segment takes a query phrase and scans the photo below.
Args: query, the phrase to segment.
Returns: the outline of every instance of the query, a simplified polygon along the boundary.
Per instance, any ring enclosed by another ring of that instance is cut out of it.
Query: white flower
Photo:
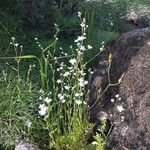
[[[113,99],[111,99],[111,102],[114,103],[116,101]]]
[[[80,96],[83,96],[83,92],[82,93],[81,91]]]
[[[26,124],[28,128],[30,128],[32,124],[33,123],[29,120],[27,120],[25,124]]]
[[[58,26],[57,23],[54,23],[54,25],[57,29]]]
[[[61,50],[63,50],[63,48],[61,47],[58,48]]]
[[[118,94],[114,96],[117,98],[119,98],[119,94]]]
[[[125,118],[123,117],[125,116],[121,116],[121,122],[123,122]]]
[[[82,78],[80,78],[78,79],[80,87],[84,87],[84,79]]]
[[[146,44],[150,45],[150,41]]]
[[[83,23],[87,22],[86,21],[85,17],[84,19],[83,17]]]
[[[62,83],[62,82],[59,78],[56,82],[59,84]]]
[[[58,98],[61,100],[65,99],[64,98],[64,95],[60,94],[58,94]]]
[[[101,44],[104,48],[105,41],[102,41]]]
[[[120,112],[124,111],[124,109],[122,105],[118,105],[117,108],[118,111]]]
[[[64,66],[64,62],[61,62],[60,66]]]
[[[78,54],[78,56],[79,56],[83,54],[80,50],[79,52],[77,48],[76,50]]]
[[[39,92],[43,94],[44,92],[41,88]]]
[[[11,38],[14,42],[15,38],[15,37],[11,37]]]
[[[83,13],[79,12],[78,13],[78,17],[81,17],[81,14]]]
[[[104,47],[100,47],[100,51],[103,51],[104,49]]]
[[[52,99],[47,97],[43,100],[48,104],[52,101]]]
[[[92,46],[90,45],[87,46],[88,49],[92,49]]]
[[[111,22],[110,25],[113,26],[113,22]]]
[[[43,116],[45,115],[48,108],[43,104],[40,104],[39,107],[40,111],[39,109],[39,113],[42,117]]]
[[[84,105],[88,105],[87,104],[84,100],[83,103]]]
[[[81,100],[77,100],[74,102],[78,105],[82,104],[82,101]]]
[[[84,81],[84,85],[87,85],[88,83],[88,81]]]
[[[86,49],[85,46],[80,46],[80,50],[83,51],[87,50]]]
[[[60,92],[58,95],[59,100],[60,98],[61,103],[65,103],[66,101],[64,97],[64,94],[63,96]]]
[[[68,67],[69,70],[72,70],[74,68],[72,67]]]
[[[42,100],[42,97],[40,95],[39,100]]]
[[[79,93],[75,93],[75,97],[77,97],[81,95]]]
[[[121,97],[119,97],[118,99],[120,102],[121,98]]]
[[[66,77],[71,74],[67,71],[67,72],[64,73],[63,76]]]
[[[62,99],[61,102],[64,103],[67,101],[64,99]]]
[[[80,41],[82,41],[87,38],[83,36],[79,36],[78,39]]]
[[[62,95],[58,98],[61,100],[65,99],[64,98],[64,96]]]
[[[81,70],[82,71],[79,71],[82,76],[83,74],[83,76],[87,74],[85,72]]]
[[[82,78],[80,78],[79,80],[78,78],[79,84],[81,87],[85,87],[83,86],[88,84],[88,81],[86,81]]]
[[[63,66],[62,66],[58,69],[63,70]]]
[[[95,71],[90,71],[90,74],[93,74],[94,72]]]
[[[33,64],[32,67],[35,67],[37,65]]]
[[[93,141],[92,144],[94,145],[98,145],[98,142],[97,141]],[[91,0],[87,0],[87,2],[89,1]]]
[[[85,27],[85,23],[83,22],[81,22],[80,26],[83,27]]]
[[[17,43],[14,44],[17,48],[19,44]]]
[[[46,94],[49,96],[53,93],[50,91]]]
[[[71,58],[69,62],[74,66],[77,62],[77,61],[74,57],[72,60]]]
[[[82,41],[87,38],[83,36],[79,36],[75,41],[77,43],[80,41]]]
[[[63,87],[67,90],[71,89],[70,88],[70,87],[66,85],[66,86]]]
[[[78,42],[76,45],[79,47],[80,45],[81,47],[81,43]],[[78,50],[77,48],[76,50]]]

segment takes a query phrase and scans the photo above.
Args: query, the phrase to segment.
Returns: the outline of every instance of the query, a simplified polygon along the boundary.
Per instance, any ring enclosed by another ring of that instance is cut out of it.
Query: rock
[[[110,44],[106,46],[106,50],[100,56],[97,60],[102,60],[94,66],[98,68],[97,69],[92,76],[89,84],[87,96],[88,112],[89,117],[91,122],[96,122],[101,119],[101,112],[106,113],[107,118],[111,123],[111,131],[107,137],[107,149],[128,150],[149,150],[150,146],[150,82],[150,28],[144,28],[142,29],[137,29],[133,31],[126,33],[122,34],[119,38],[115,40]],[[112,53],[112,60],[111,65],[109,70],[108,58],[110,53]],[[118,85],[118,81],[122,76],[122,83]],[[111,84],[109,86],[109,79]]]
[[[25,140],[20,140],[17,145],[16,144],[15,150],[40,150],[37,146],[32,144]]]
[[[148,6],[141,5],[135,6],[134,7],[131,5],[133,7],[129,7],[127,10],[127,12],[125,16],[125,17],[127,21],[127,22],[131,23],[131,24],[136,26],[137,28],[141,28],[150,27],[150,7]]]

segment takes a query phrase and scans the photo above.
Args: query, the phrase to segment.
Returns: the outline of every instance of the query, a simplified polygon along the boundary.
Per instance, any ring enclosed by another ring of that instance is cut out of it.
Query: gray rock
[[[141,5],[135,6],[134,7],[131,5],[133,7],[129,7],[127,11],[127,13],[125,17],[127,21],[134,25],[138,28],[141,28],[150,27],[150,7],[148,6]]]
[[[105,115],[110,122],[113,127],[113,129],[107,138],[107,149],[126,150],[126,149],[133,150],[150,150],[150,28],[142,28],[144,29],[139,29],[126,33],[122,34],[119,38],[115,40],[109,45],[107,45],[106,49],[103,54],[101,54],[98,60],[104,61],[108,60],[109,54],[112,53],[112,61],[110,71],[110,83],[117,83],[121,76],[124,74],[122,83],[115,86],[111,86],[103,93],[106,88],[108,84],[108,72],[102,75],[101,71],[104,69],[99,62],[94,66],[98,68],[92,76],[89,84],[87,98],[87,102],[89,106],[88,113],[92,122],[97,122],[97,120],[101,120],[101,112],[105,113]],[[114,98],[114,102],[110,100]],[[106,65],[106,71],[108,68]]]
[[[17,145],[16,144],[15,150],[40,150],[37,146],[32,144],[25,140],[20,140]]]

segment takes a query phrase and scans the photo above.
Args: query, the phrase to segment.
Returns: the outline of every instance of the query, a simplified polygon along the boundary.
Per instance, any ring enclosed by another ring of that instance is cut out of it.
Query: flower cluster
[[[16,49],[19,47],[19,43],[16,43],[16,41],[15,37],[11,37],[12,42],[11,40],[10,44],[14,46],[15,50]],[[23,47],[21,44],[20,46],[21,52]]]
[[[58,98],[61,103],[65,103],[69,96],[67,95],[72,95],[73,92],[74,94],[74,98],[73,98],[76,104],[79,105],[84,102],[80,100],[84,98],[83,97],[84,86],[88,84],[88,80],[87,82],[84,78],[85,74],[83,70],[78,66],[79,60],[75,58],[71,58],[69,61],[70,65],[66,65],[62,62],[61,64],[60,62],[60,66],[61,67],[57,68],[57,72],[58,70],[60,77],[56,80],[56,84],[57,82],[59,88],[58,88],[60,92],[57,94]],[[75,87],[78,87],[77,92]],[[72,90],[73,89],[75,90]]]
[[[121,113],[125,110],[122,104],[121,103],[121,98],[119,94],[116,94],[114,99],[113,97],[110,101],[113,103],[117,102],[115,103],[117,103],[116,106],[116,110],[120,113]],[[121,122],[125,121],[124,120],[124,116],[121,115],[120,118]]]
[[[84,109],[85,101],[83,100],[84,98],[85,87],[88,83],[89,82],[85,80],[85,68],[83,58],[83,53],[84,51],[92,49],[91,45],[84,46],[84,41],[86,38],[86,30],[88,26],[86,24],[86,20],[85,18],[81,19],[81,12],[78,12],[78,15],[81,21],[81,36],[78,36],[76,40],[74,41],[75,43],[75,48],[72,46],[70,46],[71,51],[73,52],[72,55],[65,53],[62,47],[59,47],[60,53],[58,57],[55,53],[51,53],[50,52],[49,57],[45,57],[47,60],[52,57],[53,63],[50,64],[51,70],[53,74],[53,79],[51,80],[53,89],[52,94],[51,93],[47,94],[42,90],[40,90],[40,95],[39,99],[40,103],[38,107],[38,112],[40,116],[45,116],[44,121],[47,118],[53,117],[53,113],[58,114],[62,117],[60,118],[65,120],[65,115],[70,116],[75,115],[79,115],[79,111],[81,114],[80,116],[82,121],[82,116]],[[44,54],[49,51],[46,47],[46,52],[42,47],[39,42],[37,38],[35,38],[36,42],[41,49],[45,52]],[[61,61],[65,58],[68,61]],[[57,36],[56,35],[55,40],[57,40]],[[55,111],[57,112],[51,112],[51,110]],[[69,124],[68,121],[67,124]]]
[[[104,51],[105,44],[104,40],[101,44],[100,50],[101,52]]]
[[[59,99],[61,103],[65,103],[66,102],[65,95],[61,93],[58,94],[58,99]]]
[[[118,94],[116,94],[115,96],[115,100],[113,97],[111,100],[112,104],[113,103],[116,101],[120,101],[121,99],[120,95]]]
[[[115,96],[115,100],[113,97],[111,100],[112,103],[116,102],[120,102],[121,100],[121,98],[119,94],[116,94]],[[122,105],[120,104],[116,106],[117,111],[120,112],[124,111],[124,109]]]
[[[77,46],[77,51],[81,51],[82,52],[87,50],[88,49],[92,49],[92,46],[91,45],[87,45],[87,47],[83,45],[83,43],[86,38],[86,30],[88,27],[88,25],[86,25],[86,19],[84,18],[82,19],[81,17],[82,13],[80,12],[78,12],[78,17],[80,18],[81,22],[80,26],[81,26],[82,31],[82,35],[81,36],[77,36],[79,37],[75,40],[75,42]]]
[[[48,108],[45,104],[40,104],[39,107],[39,113],[42,117],[43,116],[45,115]]]
[[[34,39],[36,42],[36,43],[41,50],[44,50],[39,41],[37,37]]]
[[[51,97],[49,96],[51,96],[51,92],[50,92],[47,94],[46,95],[42,89],[38,92],[42,95],[39,97],[40,102],[41,100],[42,102],[43,103],[39,105],[39,111],[38,111],[40,116],[44,116],[46,113],[47,112],[49,103],[53,102],[52,101]]]

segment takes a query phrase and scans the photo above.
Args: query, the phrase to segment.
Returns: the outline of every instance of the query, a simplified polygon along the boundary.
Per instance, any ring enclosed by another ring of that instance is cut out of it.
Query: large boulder
[[[144,29],[139,29],[126,33],[122,34],[119,38],[107,45],[106,49],[97,60],[101,60],[94,65],[96,69],[91,76],[87,94],[88,114],[91,122],[97,122],[103,118],[107,119],[111,125],[107,137],[107,149],[128,150],[150,150],[150,28],[142,28]],[[112,55],[112,62],[110,57],[110,52]]]

